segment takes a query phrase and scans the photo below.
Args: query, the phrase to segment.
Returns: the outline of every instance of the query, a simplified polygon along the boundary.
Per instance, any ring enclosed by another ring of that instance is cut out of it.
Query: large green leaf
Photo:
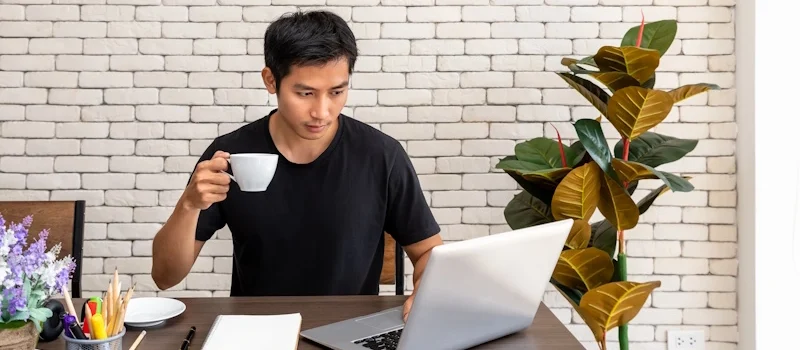
[[[677,21],[673,20],[662,20],[645,24],[642,38],[641,47],[656,50],[657,50],[662,57],[668,50],[672,44],[676,36],[677,30]],[[636,46],[640,26],[637,25],[629,29],[622,38],[621,46]]]
[[[591,158],[585,149],[580,141],[576,141],[571,145],[569,147],[575,155],[572,159],[568,159],[569,166],[573,168],[580,166],[592,160]]]
[[[602,220],[591,225],[592,237],[590,245],[604,251],[613,257],[614,256],[617,244],[617,231],[608,220]]]
[[[583,146],[592,158],[605,173],[620,185],[623,184],[611,164],[613,156],[608,146],[608,144],[599,122],[592,119],[580,119],[574,123],[575,130]]]
[[[567,287],[562,284],[558,283],[552,276],[550,281],[553,286],[564,296],[567,301],[571,303],[577,311],[581,300],[583,293],[579,290]]]
[[[497,169],[502,169],[518,183],[522,188],[535,197],[547,203],[551,202],[553,194],[558,184],[569,172],[572,168],[559,168],[534,170],[540,168],[533,163],[525,162],[519,160],[514,156],[506,156],[496,166]]]
[[[518,161],[531,163],[524,168],[534,171],[557,168],[561,168],[563,166],[558,142],[548,138],[543,137],[539,137],[520,143],[515,146],[515,156]],[[572,151],[568,146],[562,144],[566,159],[570,159],[575,156]]]
[[[652,167],[656,167],[679,160],[685,156],[695,148],[698,143],[698,140],[682,139],[648,131],[631,141],[629,148],[628,160],[638,162]],[[616,158],[623,158],[623,141],[621,140],[615,146],[614,151]]]
[[[588,80],[569,73],[558,73],[559,76],[569,85],[576,90],[594,106],[602,115],[606,115],[608,106],[607,107],[608,102],[611,97],[607,92],[595,84]]]
[[[542,201],[532,196],[527,191],[522,191],[514,196],[505,208],[504,213],[506,221],[510,228],[515,230],[547,223],[554,221],[550,208]]]
[[[643,215],[650,207],[659,196],[669,191],[669,187],[665,184],[653,190],[640,200],[637,204],[639,211],[640,215]]]

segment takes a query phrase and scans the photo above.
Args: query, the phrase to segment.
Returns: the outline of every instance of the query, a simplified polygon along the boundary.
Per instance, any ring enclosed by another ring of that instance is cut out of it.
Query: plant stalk
[[[619,248],[617,270],[620,281],[627,281],[627,259],[625,249],[624,231],[620,230],[618,233],[618,242]],[[628,324],[620,324],[618,327],[618,337],[620,350],[629,350],[628,329]],[[623,137],[623,160],[628,161],[629,156],[630,140]],[[626,192],[628,184],[627,180],[624,184]]]
[[[628,324],[621,324],[618,328],[618,335],[620,350],[629,350],[628,329]],[[618,263],[617,267],[619,276],[621,281],[627,281],[627,258],[624,253],[618,255]]]

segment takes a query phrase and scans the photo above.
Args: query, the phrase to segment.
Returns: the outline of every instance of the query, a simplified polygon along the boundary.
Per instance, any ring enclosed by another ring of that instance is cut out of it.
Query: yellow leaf
[[[656,50],[643,48],[632,46],[617,47],[611,46],[602,46],[594,57],[594,59],[601,72],[621,72],[626,74],[636,80],[641,84],[646,82],[652,77],[660,63],[660,53]]]
[[[592,331],[597,341],[604,339],[605,333],[618,326],[628,324],[639,312],[652,291],[661,285],[660,281],[642,283],[626,281],[608,283],[588,291],[581,299],[579,307],[582,311],[580,315],[585,315],[584,320]]]
[[[717,85],[702,83],[697,84],[692,84],[679,87],[668,92],[672,98],[675,103],[691,97],[698,94],[711,90],[720,89]]]
[[[614,272],[614,266],[611,257],[604,251],[593,247],[582,249],[574,249],[562,251],[552,276],[557,282],[567,287],[579,290],[585,292],[602,285],[610,281]]]
[[[552,203],[552,210],[554,218],[558,220],[569,218],[587,220],[591,217],[596,208],[598,203],[602,171],[595,162],[589,162],[569,172],[559,184],[554,193]]]
[[[620,176],[620,178],[624,183],[628,183],[639,180],[646,179],[655,179],[659,178],[648,169],[644,167],[639,163],[629,162],[616,158],[612,159],[612,166]]]
[[[597,208],[603,215],[618,231],[632,229],[638,224],[639,216],[639,211],[637,205],[626,191],[618,184],[606,174],[604,173],[604,181],[601,181],[601,193]]]
[[[635,79],[626,73],[622,72],[600,72],[598,73],[590,73],[590,77],[591,76],[612,90],[619,90],[629,86],[640,86],[641,84]]]
[[[669,114],[674,104],[673,100],[669,93],[664,91],[644,88],[636,86],[630,86],[617,91],[609,101],[607,113],[606,117],[622,136],[632,140],[661,123]]]
[[[572,249],[583,249],[587,247],[591,238],[591,226],[587,220],[578,219],[573,221],[573,225],[566,241],[566,246]]]

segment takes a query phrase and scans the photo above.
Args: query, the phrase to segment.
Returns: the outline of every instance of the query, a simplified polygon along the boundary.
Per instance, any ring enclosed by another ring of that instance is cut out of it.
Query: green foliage
[[[503,214],[510,228],[516,229],[544,224],[563,218],[575,219],[574,225],[564,246],[551,282],[572,305],[592,331],[601,349],[605,349],[606,332],[619,326],[622,350],[627,350],[627,324],[638,312],[649,294],[661,284],[657,282],[627,282],[627,266],[622,232],[638,225],[639,216],[645,214],[659,196],[669,192],[688,192],[694,189],[689,179],[657,168],[662,165],[678,161],[696,148],[697,141],[657,133],[653,130],[667,117],[674,105],[695,95],[720,88],[712,84],[691,84],[667,91],[655,89],[656,71],[673,41],[677,31],[677,21],[665,20],[634,27],[626,32],[619,46],[602,46],[594,55],[578,59],[565,57],[560,61],[569,71],[557,73],[567,85],[586,99],[599,113],[598,119],[581,119],[572,123],[578,140],[568,145],[541,136],[516,145],[515,154],[503,158],[496,167],[503,170],[517,182],[523,190],[508,203]],[[632,197],[640,180],[660,180],[663,185],[650,191],[636,203]],[[605,119],[623,137],[611,150],[601,120]],[[601,212],[603,220],[589,224],[588,220],[595,208]],[[610,312],[625,307],[625,312]],[[641,29],[641,44],[637,45]]]

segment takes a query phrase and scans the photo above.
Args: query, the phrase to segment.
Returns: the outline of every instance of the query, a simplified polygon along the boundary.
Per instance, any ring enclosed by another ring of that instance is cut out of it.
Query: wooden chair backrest
[[[395,259],[395,241],[388,233],[384,233],[385,237],[384,252],[383,262],[380,280],[380,284],[394,284],[396,278]]]
[[[83,246],[83,230],[85,207],[85,201],[0,201],[0,213],[8,226],[11,222],[21,223],[26,216],[32,215],[33,221],[28,230],[28,244],[32,243],[43,229],[48,229],[49,232],[46,245],[48,250],[58,243],[62,243],[58,258],[71,254],[77,265],[73,276],[73,283],[70,288],[72,297],[80,297],[81,266]]]
[[[384,243],[384,253],[382,269],[380,277],[380,284],[396,284],[396,294],[401,295],[403,294],[404,282],[403,277],[403,266],[397,264],[402,264],[402,256],[402,249],[389,233],[384,233],[385,238]],[[398,250],[400,250],[400,257],[398,257]]]

